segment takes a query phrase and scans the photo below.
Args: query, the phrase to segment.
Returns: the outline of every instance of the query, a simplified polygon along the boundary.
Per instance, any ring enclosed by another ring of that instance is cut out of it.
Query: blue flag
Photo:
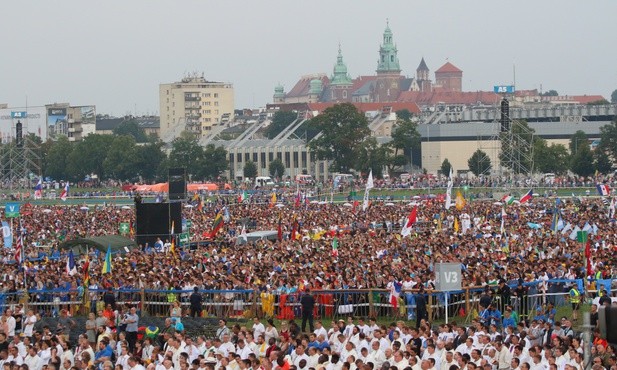
[[[12,232],[10,225],[6,221],[2,221],[2,229],[4,245],[5,248],[11,248],[12,246],[13,237]]]

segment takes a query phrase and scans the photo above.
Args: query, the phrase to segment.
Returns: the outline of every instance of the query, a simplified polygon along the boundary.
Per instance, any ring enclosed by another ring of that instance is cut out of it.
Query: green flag
[[[120,223],[119,227],[119,231],[121,235],[125,235],[129,233],[130,229],[129,223]]]

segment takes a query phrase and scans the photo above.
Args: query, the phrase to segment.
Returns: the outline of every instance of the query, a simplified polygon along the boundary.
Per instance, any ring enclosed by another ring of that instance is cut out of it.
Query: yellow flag
[[[459,231],[459,227],[458,218],[455,217],[454,222],[454,227],[453,225],[455,233],[458,233]]]
[[[455,205],[458,211],[464,208],[465,204],[465,200],[460,191],[457,191],[457,193],[455,201]]]

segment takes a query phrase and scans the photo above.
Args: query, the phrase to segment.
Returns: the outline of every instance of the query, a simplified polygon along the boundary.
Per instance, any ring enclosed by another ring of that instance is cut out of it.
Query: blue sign
[[[20,216],[20,204],[18,203],[6,203],[5,208],[5,217],[8,218],[15,218]]]
[[[11,118],[26,118],[27,116],[27,112],[23,111],[12,111],[11,114]]]
[[[497,85],[499,86],[494,86],[494,92],[500,94],[512,94],[515,92],[515,88],[514,85]]]
[[[11,227],[9,225],[6,221],[2,221],[2,232],[4,247],[7,248],[11,248],[13,239]]]

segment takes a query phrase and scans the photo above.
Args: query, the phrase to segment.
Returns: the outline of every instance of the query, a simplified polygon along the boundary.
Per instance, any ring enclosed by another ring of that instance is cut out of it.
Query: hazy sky
[[[608,98],[617,85],[617,0],[584,1],[494,0],[454,1],[274,0],[219,1],[197,0],[111,0],[99,1],[65,0],[51,1],[3,0],[0,30],[2,49],[0,56],[0,103],[23,107],[27,95],[29,105],[42,105],[55,102],[69,102],[73,105],[96,104],[97,112],[119,115],[137,110],[138,114],[159,113],[158,84],[179,80],[186,72],[203,71],[207,79],[234,83],[237,108],[262,106],[271,101],[274,86],[280,82],[288,91],[301,75],[322,72],[331,74],[340,41],[351,77],[374,74],[383,30],[388,17],[398,49],[403,74],[412,75],[423,56],[432,72],[448,59],[464,71],[463,90],[492,90],[493,84],[512,83],[515,63],[517,89],[556,89],[562,94],[601,94]]]

